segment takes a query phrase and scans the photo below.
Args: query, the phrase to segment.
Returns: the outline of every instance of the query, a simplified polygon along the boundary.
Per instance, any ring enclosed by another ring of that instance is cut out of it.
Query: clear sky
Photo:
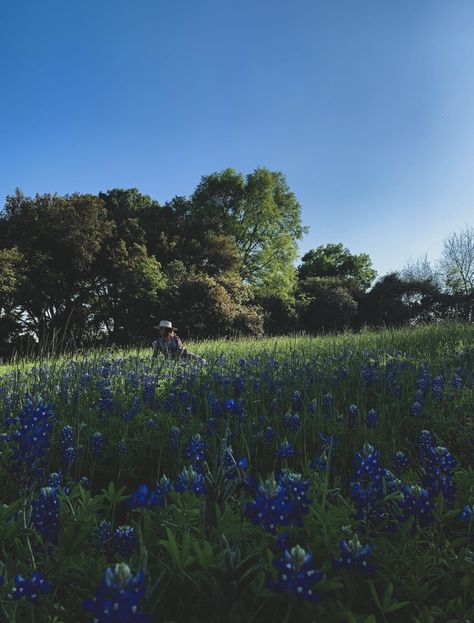
[[[0,0],[0,202],[18,186],[27,194],[50,192],[96,192],[116,187],[136,187],[161,202],[193,191],[201,176],[230,166],[245,174],[260,166],[282,171],[302,204],[302,221],[311,228],[300,245],[300,253],[328,242],[343,242],[353,253],[368,252],[379,274],[403,267],[407,259],[427,254],[430,259],[438,258],[444,237],[474,222],[474,1],[470,0],[51,0]]]

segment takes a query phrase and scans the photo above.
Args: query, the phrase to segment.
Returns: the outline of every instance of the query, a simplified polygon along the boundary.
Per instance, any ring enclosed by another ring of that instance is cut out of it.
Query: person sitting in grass
[[[162,320],[156,328],[159,330],[159,336],[153,343],[153,355],[156,356],[161,353],[168,358],[191,359],[204,366],[207,363],[205,359],[195,354],[188,351],[184,346],[181,340],[176,334],[177,329],[172,325],[171,321],[166,320]]]

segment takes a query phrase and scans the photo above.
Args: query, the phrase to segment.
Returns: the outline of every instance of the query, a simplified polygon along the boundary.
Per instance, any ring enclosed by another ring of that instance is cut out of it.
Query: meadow
[[[129,622],[192,623],[324,622],[369,623],[467,623],[474,620],[474,325],[445,323],[437,325],[329,336],[208,341],[189,346],[208,360],[207,367],[152,357],[151,350],[93,351],[0,365],[0,620],[15,623]]]

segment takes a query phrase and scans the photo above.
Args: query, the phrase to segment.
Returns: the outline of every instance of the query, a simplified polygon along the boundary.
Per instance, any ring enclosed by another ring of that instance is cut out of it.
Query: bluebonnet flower
[[[399,507],[402,512],[400,518],[401,521],[406,521],[413,517],[412,531],[414,532],[418,524],[422,527],[426,527],[435,520],[432,514],[433,504],[430,499],[428,491],[417,485],[404,485],[401,487],[402,497],[398,502]]]
[[[39,403],[35,405],[29,400],[17,418],[18,428],[14,430],[11,436],[13,451],[11,466],[12,471],[18,473],[23,483],[30,483],[32,479],[39,479],[43,476],[45,464],[45,457],[49,444],[49,437],[52,427],[53,418],[52,407],[48,404]]]
[[[318,436],[319,441],[321,445],[323,451],[332,448],[333,453],[335,449],[336,448],[338,439],[336,435],[331,435],[333,434],[324,435],[321,431]]]
[[[327,467],[328,456],[325,450],[321,454],[317,454],[313,459],[310,465],[311,469],[316,471],[325,472]]]
[[[246,506],[246,516],[255,524],[260,524],[265,531],[275,534],[277,526],[298,525],[303,525],[303,517],[309,510],[310,499],[306,495],[310,482],[302,479],[300,474],[285,471],[276,482],[273,475],[264,482],[259,483],[253,499]]]
[[[179,493],[186,491],[188,491],[196,495],[201,495],[207,492],[204,482],[204,479],[202,474],[195,471],[192,467],[182,469],[184,470],[178,476],[174,486],[175,491]]]
[[[141,484],[135,492],[131,496],[128,501],[129,507],[134,508],[142,508],[146,503],[149,493],[147,484]]]
[[[204,440],[202,439],[200,434],[195,434],[190,439],[184,453],[186,458],[190,459],[192,464],[193,468],[197,469],[201,469],[202,465],[205,460],[206,444]]]
[[[68,469],[72,467],[75,463],[77,459],[77,452],[76,448],[72,447],[68,447],[64,449],[63,454],[63,462],[66,467]]]
[[[352,429],[355,427],[358,413],[358,406],[355,404],[351,404],[348,409],[348,416],[349,428]]]
[[[374,567],[368,560],[371,553],[371,547],[367,544],[363,546],[360,542],[357,535],[348,541],[342,539],[339,543],[341,551],[341,555],[339,558],[332,561],[334,567],[342,567],[349,570],[358,570],[368,573],[373,571]]]
[[[224,449],[223,458],[224,475],[228,479],[235,479],[238,474],[238,470],[243,470],[247,469],[249,463],[247,458],[243,457],[237,460],[235,459],[232,447],[227,445]]]
[[[74,432],[72,426],[68,425],[67,425],[62,428],[62,429],[60,433],[60,443],[62,447],[62,448],[66,448],[72,445],[74,436]]]
[[[367,414],[366,420],[367,424],[367,427],[370,428],[375,429],[377,424],[378,418],[378,413],[373,409],[371,409]]]
[[[431,496],[436,497],[439,493],[443,496],[449,506],[453,506],[456,491],[453,479],[454,477],[452,470],[456,465],[457,461],[445,447],[430,447],[425,452],[423,456],[423,471],[424,473],[422,483],[424,487],[428,490]]]
[[[286,499],[290,502],[291,506],[289,518],[293,525],[303,526],[303,516],[309,512],[309,508],[311,501],[306,495],[310,485],[310,481],[302,478],[301,474],[292,472],[288,470],[284,470],[277,481],[283,487]]]
[[[409,465],[409,459],[407,455],[401,451],[397,451],[394,455],[392,461],[392,463],[395,469],[399,471],[403,470],[405,468]]]
[[[314,415],[317,411],[317,401],[316,399],[312,399],[310,402],[309,407],[310,412]]]
[[[422,455],[433,445],[433,441],[431,432],[427,430],[422,430],[420,433],[418,441],[420,452]]]
[[[432,379],[432,395],[435,400],[441,400],[444,390],[445,379],[443,375],[439,375]]]
[[[263,438],[267,443],[271,443],[275,438],[276,434],[274,430],[271,426],[267,426],[264,431],[263,434]]]
[[[461,521],[472,521],[474,518],[474,505],[470,506],[466,505],[461,512],[457,518]]]
[[[151,618],[142,611],[141,601],[145,593],[145,581],[143,572],[132,575],[129,566],[123,563],[118,563],[114,569],[107,567],[103,580],[98,588],[95,596],[92,600],[86,599],[83,603],[84,610],[94,616],[94,623],[151,623]]]
[[[146,503],[147,507],[151,508],[155,508],[159,506],[165,506],[167,497],[171,490],[172,482],[164,475],[156,482],[155,486],[150,495]]]
[[[257,485],[257,490],[253,499],[247,505],[245,514],[250,519],[253,524],[261,525],[265,531],[274,534],[278,525],[286,526],[290,524],[291,503],[285,495],[285,490],[283,486],[277,482],[273,476]]]
[[[122,415],[122,419],[126,422],[128,422],[132,420],[138,412],[140,408],[140,400],[137,396],[133,400],[129,410]]]
[[[410,410],[411,414],[416,417],[421,417],[423,414],[423,403],[417,400],[411,405]]]
[[[320,600],[320,595],[314,591],[314,585],[320,581],[323,575],[322,571],[314,569],[312,555],[296,544],[290,551],[286,550],[281,557],[273,560],[273,565],[277,571],[277,577],[275,581],[270,581],[269,584],[270,589],[276,592],[283,592],[295,595],[299,599],[317,602]]]
[[[450,383],[453,388],[458,388],[462,387],[463,381],[463,379],[458,375],[454,375],[452,378]]]
[[[283,458],[283,459],[291,457],[295,455],[296,451],[293,445],[285,438],[282,443],[278,446],[277,451],[277,457],[279,458]]]
[[[96,526],[95,533],[101,549],[106,549],[110,543],[112,538],[112,527],[110,521],[103,520]]]
[[[134,528],[128,525],[122,525],[117,527],[113,536],[112,545],[114,553],[125,558],[129,558],[133,553],[137,544],[137,540]]]
[[[144,379],[144,402],[147,404],[152,404],[154,396],[155,393],[156,377],[151,375],[146,375]]]
[[[40,490],[40,494],[32,503],[31,525],[42,537],[44,542],[48,544],[57,545],[59,537],[59,518],[60,509],[56,489],[53,487],[45,487]]]
[[[240,423],[242,423],[246,417],[246,412],[245,414],[243,403],[240,401],[234,399],[230,399],[225,401],[221,404],[221,410],[222,414],[230,414],[237,417]]]
[[[102,433],[97,431],[91,435],[90,440],[90,448],[92,456],[97,457],[101,455],[104,447],[104,437]]]
[[[292,398],[292,408],[296,411],[301,411],[303,406],[303,396],[301,392],[299,391],[294,391]]]
[[[30,602],[34,603],[38,602],[40,594],[45,594],[51,592],[53,587],[46,579],[43,573],[36,571],[32,574],[31,579],[26,579],[19,575],[15,575],[15,585],[11,593],[12,598],[17,601],[24,597]]]
[[[49,487],[60,488],[63,486],[62,476],[61,472],[52,472],[48,477],[47,484]]]
[[[234,380],[234,384],[233,384],[235,395],[239,396],[243,393],[245,386],[245,377],[239,376],[241,377],[236,377]]]
[[[180,428],[176,426],[172,426],[170,429],[169,434],[169,443],[171,450],[175,453],[177,453],[179,448],[179,443],[181,435],[181,430]]]
[[[301,420],[300,416],[296,414],[292,414],[288,411],[283,417],[283,426],[287,429],[292,432],[296,432],[299,428],[301,424]]]
[[[323,411],[328,414],[331,410],[334,402],[334,397],[332,394],[328,393],[323,396]]]
[[[97,402],[100,409],[104,412],[108,412],[112,411],[114,404],[114,399],[113,394],[111,388],[107,385],[100,387],[100,396]]]
[[[386,509],[384,508],[383,499],[385,496],[385,489],[388,489],[387,480],[393,480],[396,478],[388,470],[384,470],[380,463],[380,454],[378,450],[366,442],[362,451],[355,454],[355,470],[352,476],[350,485],[351,495],[356,508],[356,519],[369,520],[375,522],[386,517]]]

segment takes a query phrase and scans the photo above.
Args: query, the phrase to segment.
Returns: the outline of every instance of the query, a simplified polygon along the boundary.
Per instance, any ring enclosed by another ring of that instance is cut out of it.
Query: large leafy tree
[[[301,224],[301,207],[295,196],[289,189],[284,174],[263,168],[259,168],[245,177],[231,169],[203,177],[191,198],[193,216],[203,229],[210,229],[221,234],[232,236],[238,250],[241,262],[239,272],[245,283],[251,284],[258,295],[268,294],[290,296],[295,282],[294,262],[297,256],[297,242],[305,232]]]
[[[38,195],[28,198],[19,191],[7,199],[2,218],[2,243],[5,248],[16,248],[22,259],[24,269],[22,286],[15,291],[13,309],[24,331],[33,334],[40,341],[57,338],[79,344],[107,336],[124,338],[128,330],[136,336],[136,328],[147,315],[165,281],[158,262],[147,253],[144,233],[139,222],[141,196],[138,192],[117,190],[100,196],[74,194],[66,196],[52,195]]]
[[[69,328],[72,332],[76,324],[81,324],[88,301],[88,283],[91,268],[105,238],[111,230],[102,202],[96,196],[75,194],[67,196],[45,194],[28,197],[18,190],[15,194],[8,197],[2,214],[4,245],[17,248],[24,261],[24,281],[15,296],[15,307],[24,329],[34,333],[40,340]]]
[[[302,257],[302,262],[298,269],[298,305],[303,328],[312,332],[320,330],[340,330],[352,324],[355,320],[359,301],[376,276],[370,257],[366,254],[354,255],[340,243],[336,244],[330,243],[311,250]]]
[[[303,282],[308,278],[328,278],[338,282],[338,284],[354,293],[360,293],[367,290],[376,277],[376,272],[373,268],[370,256],[364,253],[356,255],[352,253],[340,243],[328,243],[308,252],[302,258],[302,263],[298,270],[299,281]]]

